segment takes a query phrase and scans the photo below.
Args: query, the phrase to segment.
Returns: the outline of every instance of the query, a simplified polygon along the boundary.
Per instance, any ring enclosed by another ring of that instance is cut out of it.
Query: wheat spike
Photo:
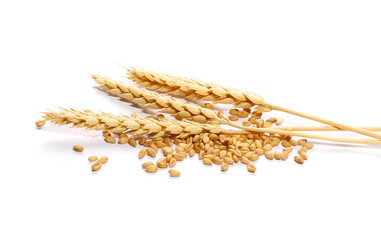
[[[80,128],[85,128],[91,130],[106,130],[113,133],[124,133],[136,136],[140,136],[148,134],[154,135],[150,137],[154,138],[161,137],[165,135],[174,135],[179,138],[184,138],[193,135],[204,133],[213,133],[232,132],[230,131],[224,130],[218,126],[207,124],[200,124],[195,122],[171,120],[167,119],[157,120],[150,117],[136,118],[123,115],[117,116],[107,113],[96,113],[89,110],[79,111],[72,109],[63,109],[62,111],[56,112],[45,112],[44,119],[55,124],[62,125],[66,125],[71,124],[75,127]]]
[[[213,133],[218,134],[222,133],[229,134],[246,134],[251,132],[262,133],[268,133],[303,137],[319,139],[337,142],[343,142],[367,144],[381,144],[381,141],[360,139],[356,139],[336,138],[296,132],[271,129],[272,128],[255,128],[245,127],[229,122],[227,124],[234,127],[238,127],[247,131],[235,130],[226,130],[215,125],[195,123],[197,122],[171,120],[167,119],[158,120],[152,117],[136,118],[123,115],[117,116],[107,113],[96,113],[89,110],[79,111],[72,109],[64,109],[59,112],[45,112],[44,119],[58,125],[71,125],[77,128],[85,128],[89,130],[105,130],[116,134],[123,133],[135,136],[140,136],[147,135],[151,138],[156,138],[168,135],[173,135],[178,138],[185,138],[192,135],[198,135],[202,133]]]
[[[146,108],[155,109],[161,109],[161,111],[159,112],[171,114],[178,119],[186,119],[194,121],[203,123],[209,120],[219,120],[217,114],[212,110],[202,107],[198,105],[179,100],[162,95],[157,94],[148,90],[130,85],[124,83],[110,78],[98,75],[92,75],[93,79],[99,84],[101,84],[100,88],[104,91],[112,95],[115,95],[126,101],[142,105]]]
[[[203,82],[192,79],[172,76],[151,71],[148,71],[135,68],[128,70],[128,77],[139,85],[144,87],[150,90],[168,94],[173,96],[206,101],[211,101],[215,103],[233,104],[237,107],[245,108],[249,108],[256,105],[260,105],[264,103],[264,99],[259,95],[252,93],[247,93],[239,91],[233,88],[229,88],[216,84]]]

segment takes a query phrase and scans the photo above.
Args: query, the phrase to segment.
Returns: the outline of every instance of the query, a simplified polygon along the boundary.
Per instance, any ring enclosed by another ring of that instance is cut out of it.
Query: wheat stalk
[[[170,114],[179,119],[186,119],[198,122],[206,123],[209,120],[219,120],[218,116],[213,110],[206,108],[180,100],[179,100],[162,95],[160,95],[148,90],[123,83],[110,78],[98,75],[92,75],[93,79],[99,84],[101,84],[100,88],[104,91],[112,95],[118,96],[120,98],[126,101],[142,105],[146,108],[153,109],[161,109],[160,112]]]
[[[178,138],[185,138],[191,135],[198,135],[202,133],[231,134],[265,133],[278,134],[288,136],[295,136],[339,142],[369,144],[381,144],[381,141],[374,140],[338,138],[322,136],[310,134],[279,130],[268,128],[251,128],[228,122],[225,123],[234,127],[245,129],[247,131],[235,130],[227,130],[215,125],[203,124],[187,121],[181,121],[165,119],[158,120],[152,117],[136,118],[123,115],[118,116],[108,113],[96,113],[89,110],[80,111],[72,109],[63,109],[59,112],[45,112],[44,119],[58,125],[71,125],[77,128],[85,128],[89,130],[105,130],[116,134],[125,133],[134,136],[150,135],[151,138],[156,138],[168,135],[174,135]],[[225,116],[220,116],[227,120]]]
[[[244,92],[231,88],[227,88],[217,84],[206,83],[192,79],[177,77],[139,69],[130,69],[128,72],[128,77],[139,85],[144,87],[150,90],[175,96],[205,101],[211,101],[215,103],[233,104],[238,107],[247,108],[257,105],[256,110],[266,112],[266,111],[277,110],[322,123],[361,134],[370,137],[381,140],[381,135],[362,128],[354,127],[310,115],[279,106],[266,103],[262,97],[256,94]]]

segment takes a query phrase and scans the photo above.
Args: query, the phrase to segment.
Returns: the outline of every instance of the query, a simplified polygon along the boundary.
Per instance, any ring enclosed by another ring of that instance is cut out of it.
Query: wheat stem
[[[368,130],[357,127],[353,127],[345,124],[339,123],[321,118],[302,113],[286,108],[274,105],[269,106],[271,109],[280,111],[292,114],[298,116],[308,119],[323,123],[329,125],[342,129],[354,132],[381,140],[381,135],[377,133],[372,132]]]
[[[277,127],[272,127],[272,129],[282,130],[291,131],[348,131],[334,127],[328,126],[279,126]],[[381,127],[372,127],[362,126],[358,128],[360,128],[365,129],[369,131],[381,131]]]
[[[381,144],[381,141],[377,140],[365,139],[361,139],[339,138],[312,134],[295,132],[291,131],[280,130],[271,128],[260,128],[248,127],[237,124],[232,122],[225,116],[221,114],[219,116],[225,120],[226,120],[225,124],[234,127],[244,130],[252,132],[261,133],[267,133],[283,135],[294,136],[315,139],[324,140],[334,142],[350,143],[363,144]]]

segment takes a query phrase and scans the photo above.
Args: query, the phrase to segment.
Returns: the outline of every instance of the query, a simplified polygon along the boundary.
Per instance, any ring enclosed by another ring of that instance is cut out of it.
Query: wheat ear
[[[166,119],[158,120],[152,117],[136,118],[123,115],[117,116],[107,113],[96,113],[89,110],[79,111],[72,109],[63,109],[62,111],[56,112],[45,112],[44,119],[58,125],[71,125],[77,128],[85,128],[89,130],[105,130],[114,133],[123,133],[135,136],[150,135],[151,138],[156,138],[168,135],[174,135],[178,138],[185,138],[191,135],[197,135],[202,133],[247,134],[252,132],[259,133],[268,133],[292,136],[296,136],[339,142],[369,144],[381,144],[381,141],[361,139],[334,138],[310,134],[271,129],[269,128],[250,128],[244,127],[246,131],[238,130],[226,130],[215,125],[195,123],[195,122],[171,120]],[[229,122],[228,125],[235,127],[243,127],[243,126]]]
[[[365,129],[354,127],[302,113],[283,107],[266,103],[261,96],[251,93],[242,92],[236,89],[223,87],[217,84],[211,84],[191,79],[172,76],[155,72],[136,69],[129,69],[128,74],[129,78],[141,86],[145,87],[148,89],[176,96],[190,98],[205,101],[212,101],[216,103],[234,104],[238,107],[250,107],[258,105],[256,109],[259,111],[266,111],[277,110],[312,120],[343,129],[358,133],[363,135],[381,140],[381,135],[377,133],[369,131]]]
[[[126,133],[135,136],[140,136],[148,134],[153,134],[152,139],[166,135],[174,135],[180,138],[184,138],[190,135],[195,135],[203,133],[215,133],[217,134],[222,133],[233,134],[242,133],[242,131],[236,130],[225,130],[215,125],[194,123],[196,122],[171,120],[167,119],[157,120],[152,117],[136,118],[123,115],[117,116],[107,113],[98,113],[88,110],[80,111],[72,109],[63,109],[62,111],[56,112],[45,112],[44,119],[55,124],[62,125],[68,125],[72,124],[73,127],[80,128],[85,128],[89,130],[106,130],[113,133]]]
[[[237,107],[245,108],[249,108],[256,105],[260,105],[264,103],[263,97],[252,93],[244,93],[232,88],[227,88],[217,84],[206,83],[192,79],[177,77],[146,70],[137,69],[133,68],[128,70],[128,77],[139,85],[153,91],[169,94],[173,96],[206,101],[211,101],[215,103],[229,104],[233,104]]]
[[[146,108],[155,109],[161,109],[160,112],[170,114],[174,116],[178,119],[186,119],[198,122],[206,123],[209,120],[215,120],[219,121],[217,114],[213,110],[199,106],[199,105],[189,103],[162,95],[157,94],[148,90],[130,85],[124,83],[110,78],[98,75],[92,75],[93,79],[99,84],[101,84],[100,88],[104,91],[112,95],[118,96],[120,98],[126,101],[142,105]]]

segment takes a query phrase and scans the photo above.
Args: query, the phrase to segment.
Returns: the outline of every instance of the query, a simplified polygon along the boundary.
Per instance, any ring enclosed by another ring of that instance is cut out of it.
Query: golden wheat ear
[[[256,106],[256,111],[263,112],[274,110],[285,112],[297,116],[319,122],[338,128],[354,132],[363,135],[381,140],[381,135],[359,127],[355,127],[317,117],[279,106],[267,103],[260,95],[244,92],[231,88],[227,88],[220,85],[198,81],[193,79],[185,78],[163,74],[152,71],[137,69],[133,68],[133,69],[128,70],[128,78],[137,83],[137,84],[150,90],[168,94],[174,96],[194,99],[204,101],[211,101],[215,103],[233,104],[237,107],[244,108],[248,108]]]
[[[266,128],[260,128],[244,127],[240,125],[229,122],[227,124],[234,127],[240,128],[246,130],[227,130],[215,125],[203,124],[187,121],[181,121],[165,119],[158,120],[153,117],[146,117],[142,118],[125,116],[126,115],[117,116],[107,113],[96,113],[89,110],[79,111],[72,109],[64,109],[59,112],[45,112],[44,119],[58,125],[71,125],[77,128],[85,128],[89,130],[100,130],[118,134],[125,134],[135,136],[142,136],[146,135],[152,138],[157,138],[169,135],[179,138],[185,138],[189,136],[198,135],[206,133],[221,134],[237,134],[264,133],[277,134],[287,136],[295,136],[339,142],[367,144],[381,144],[381,141],[364,139],[359,139],[337,138],[311,134],[288,131]]]
[[[92,78],[100,85],[100,89],[112,95],[120,98],[125,101],[138,104],[144,108],[160,110],[161,113],[165,113],[173,115],[176,119],[186,119],[203,123],[213,120],[219,123],[219,119],[217,115],[213,110],[180,100],[169,97],[164,95],[160,95],[148,90],[134,86],[106,77],[98,75],[92,75]]]

